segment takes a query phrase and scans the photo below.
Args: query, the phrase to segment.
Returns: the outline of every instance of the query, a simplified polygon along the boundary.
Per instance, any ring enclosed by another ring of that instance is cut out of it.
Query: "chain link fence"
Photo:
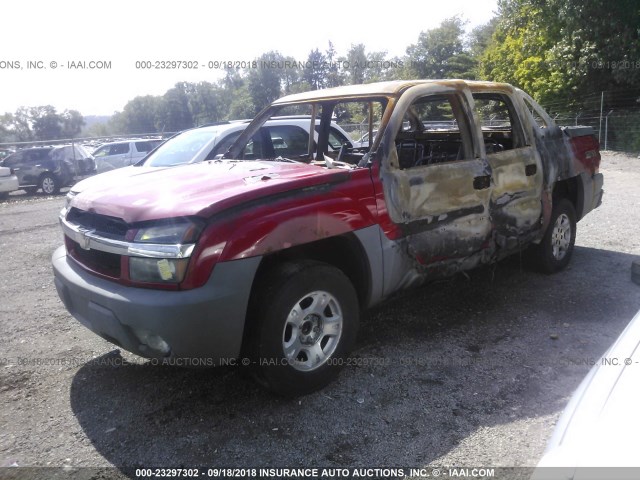
[[[584,97],[582,109],[578,109],[559,102],[543,106],[557,124],[564,126],[573,125],[582,125],[591,126],[598,136],[602,150],[606,150],[640,154],[640,92],[606,92],[595,92]]]
[[[625,112],[615,113],[603,114],[602,118],[598,115],[584,115],[579,113],[573,114],[556,115],[552,117],[558,125],[564,126],[575,125],[580,125],[591,126],[596,133],[600,142],[600,146],[601,150],[605,150],[634,153],[640,153],[640,112]]]

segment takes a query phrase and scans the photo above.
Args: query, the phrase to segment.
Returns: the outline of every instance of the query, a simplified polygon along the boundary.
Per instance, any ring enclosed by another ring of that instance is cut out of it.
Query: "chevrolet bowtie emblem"
[[[93,230],[88,230],[82,229],[78,232],[80,233],[81,237],[78,242],[81,248],[85,250],[89,250],[90,248],[90,234],[93,233]]]

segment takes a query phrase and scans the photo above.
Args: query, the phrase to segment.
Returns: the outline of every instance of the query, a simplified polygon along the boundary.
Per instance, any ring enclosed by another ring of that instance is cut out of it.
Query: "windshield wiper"
[[[299,160],[292,159],[283,157],[281,156],[279,156],[274,159],[274,161],[276,161],[290,163],[306,163]]]

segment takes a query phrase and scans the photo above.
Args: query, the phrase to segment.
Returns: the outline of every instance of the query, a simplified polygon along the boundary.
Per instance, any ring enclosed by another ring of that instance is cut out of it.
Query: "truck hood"
[[[181,216],[199,216],[205,218],[236,205],[272,195],[326,184],[342,182],[349,178],[349,171],[344,169],[329,169],[309,164],[266,161],[246,161],[224,160],[199,163],[167,168],[128,167],[101,174],[78,183],[71,189],[75,194],[69,206],[100,214],[120,218],[128,223]]]

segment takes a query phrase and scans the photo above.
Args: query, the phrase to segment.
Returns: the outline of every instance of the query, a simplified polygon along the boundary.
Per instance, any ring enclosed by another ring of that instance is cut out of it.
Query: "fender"
[[[359,168],[349,172],[349,180],[339,183],[323,184],[283,193],[233,208],[233,212],[221,212],[208,219],[208,226],[204,231],[193,254],[188,273],[181,288],[195,288],[205,283],[216,263],[266,255],[300,245],[362,229],[378,223],[375,196],[369,168]]]

